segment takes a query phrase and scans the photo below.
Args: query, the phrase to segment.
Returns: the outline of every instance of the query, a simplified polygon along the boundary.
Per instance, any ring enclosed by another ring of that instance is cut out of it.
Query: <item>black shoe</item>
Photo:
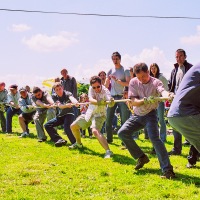
[[[181,152],[178,152],[173,150],[169,152],[168,153],[169,156],[176,155],[181,155]]]
[[[174,174],[173,170],[169,170],[165,172],[164,172],[162,176],[161,174],[161,178],[170,179],[176,178],[175,177],[175,172]]]
[[[61,147],[65,145],[66,145],[67,141],[63,140],[64,139],[60,139],[56,142],[55,143],[56,148],[57,147]]]
[[[135,170],[137,170],[143,167],[144,165],[145,164],[149,162],[150,161],[148,157],[145,155],[141,157],[137,160],[137,163],[135,167]]]
[[[155,149],[153,148],[150,152],[150,154],[155,155],[156,153]]]
[[[107,138],[107,143],[111,144],[113,141],[114,140],[108,140]]]

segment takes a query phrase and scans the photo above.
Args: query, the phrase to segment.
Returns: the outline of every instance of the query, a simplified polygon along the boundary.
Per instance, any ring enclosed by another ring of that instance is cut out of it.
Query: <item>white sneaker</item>
[[[109,150],[107,150],[104,156],[104,158],[111,158],[112,155],[113,157],[113,152]]]
[[[21,134],[22,135],[18,137],[23,138],[24,138],[30,135],[26,132],[24,132]]]
[[[81,144],[76,143],[72,144],[70,147],[69,145],[69,149],[79,149],[83,148],[83,145]]]

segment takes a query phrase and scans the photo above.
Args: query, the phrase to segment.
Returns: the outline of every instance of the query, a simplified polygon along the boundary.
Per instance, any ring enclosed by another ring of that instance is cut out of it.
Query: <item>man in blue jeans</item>
[[[130,79],[130,74],[129,70],[125,70],[123,66],[121,64],[121,56],[118,52],[114,52],[111,57],[114,64],[114,67],[107,72],[107,77],[104,85],[108,88],[110,87],[110,91],[111,95],[114,99],[115,100],[119,100],[123,98],[123,90],[125,86],[128,86]],[[122,124],[129,118],[129,114],[127,105],[123,102],[117,102],[113,107],[107,108],[106,128],[107,137],[107,141],[108,143],[112,143],[113,142],[112,123],[116,108],[118,107],[120,115],[121,120],[121,124]]]
[[[176,52],[176,59],[177,63],[174,64],[174,68],[171,73],[171,75],[168,86],[169,87],[169,91],[174,93],[175,94],[184,76],[187,72],[192,66],[192,64],[188,63],[186,59],[187,57],[186,52],[182,49],[178,49]],[[169,152],[167,153],[171,156],[172,155],[180,155],[182,150],[182,135],[177,131],[173,129],[174,141],[174,145],[173,149]]]
[[[175,177],[172,166],[170,162],[168,154],[164,144],[159,137],[158,122],[157,114],[156,109],[158,106],[158,102],[155,97],[157,97],[161,95],[165,97],[169,97],[169,93],[165,90],[161,81],[155,78],[150,76],[147,65],[144,63],[139,63],[134,66],[134,70],[136,77],[132,79],[129,84],[129,89],[128,96],[131,102],[134,107],[134,113],[122,126],[119,130],[118,133],[119,138],[124,142],[126,146],[133,158],[138,159],[135,169],[137,170],[143,167],[147,163],[149,162],[149,158],[144,153],[141,149],[132,138],[132,133],[140,130],[146,127],[150,139],[155,149],[160,165],[163,175],[160,177],[170,179]]]
[[[56,147],[60,147],[66,145],[67,142],[60,136],[54,128],[60,125],[62,125],[64,126],[64,130],[68,137],[71,143],[74,144],[76,141],[74,136],[70,128],[70,126],[74,120],[73,105],[74,104],[78,103],[78,102],[73,96],[71,92],[67,91],[64,90],[62,84],[59,82],[58,82],[54,84],[53,88],[55,92],[56,93],[52,94],[52,97],[54,101],[57,105],[59,109],[59,111],[56,117],[47,122],[44,126],[51,139],[55,144]]]

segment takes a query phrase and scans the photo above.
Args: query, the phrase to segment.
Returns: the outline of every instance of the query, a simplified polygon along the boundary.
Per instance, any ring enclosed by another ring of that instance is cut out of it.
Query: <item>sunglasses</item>
[[[98,89],[102,86],[97,86],[95,87],[91,87],[94,89]]]

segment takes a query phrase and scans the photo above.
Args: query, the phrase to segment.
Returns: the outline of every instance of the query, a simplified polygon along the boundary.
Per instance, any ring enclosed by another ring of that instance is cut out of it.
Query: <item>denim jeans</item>
[[[112,142],[113,141],[112,124],[112,120],[113,120],[116,108],[118,107],[119,109],[121,121],[121,125],[123,125],[130,116],[130,111],[129,111],[127,106],[124,102],[120,102],[118,103],[114,103],[116,104],[112,107],[108,107],[107,110],[106,126],[107,140],[108,142]],[[114,99],[117,100],[123,98],[119,96],[114,96]]]
[[[163,142],[166,142],[166,123],[164,117],[165,107],[164,102],[160,102],[158,107],[157,110],[158,117],[160,126],[160,137]]]
[[[148,133],[149,138],[151,141],[156,152],[160,165],[162,172],[168,171],[169,170],[173,170],[173,168],[170,162],[168,154],[164,144],[159,137],[158,122],[157,114],[156,110],[152,111],[146,115],[142,116],[134,115],[129,118],[123,125],[119,130],[118,133],[119,138],[124,142],[126,146],[133,158],[137,159],[144,155],[144,153],[142,150],[133,139],[132,137],[132,133],[136,131],[138,131],[146,126]]]
[[[70,126],[74,120],[74,115],[70,114],[68,114],[60,117],[56,117],[47,122],[44,126],[51,139],[53,142],[57,142],[59,139],[63,139],[62,138],[57,132],[54,127],[56,127],[60,125],[64,125],[64,130],[68,137],[71,143],[73,144],[77,141],[76,140],[70,128]]]
[[[8,133],[12,133],[12,118],[15,114],[19,115],[23,112],[19,109],[17,109],[10,107],[9,107],[6,112],[6,132]]]
[[[166,143],[166,123],[164,117],[164,113],[165,109],[164,102],[160,102],[158,107],[157,109],[157,113],[160,126],[160,130],[159,132],[160,138],[164,144],[165,141]],[[149,138],[148,137],[148,135],[146,127],[144,129],[145,139]]]
[[[190,143],[192,145],[200,152],[200,114],[196,115],[180,117],[169,117],[168,119],[170,124],[174,129],[176,131],[182,134]]]
[[[4,112],[2,111],[0,111],[0,118],[1,124],[2,132],[6,132],[6,120],[4,114]]]

